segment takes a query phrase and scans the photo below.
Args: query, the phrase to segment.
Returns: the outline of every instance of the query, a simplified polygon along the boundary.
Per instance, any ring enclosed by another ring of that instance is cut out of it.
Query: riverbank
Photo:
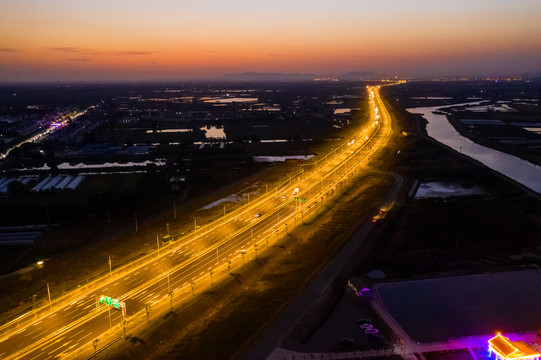
[[[421,114],[427,121],[426,129],[428,136],[449,147],[458,152],[460,156],[465,155],[470,157],[480,162],[484,165],[525,186],[537,193],[541,193],[541,167],[533,165],[529,162],[513,156],[475,143],[469,139],[461,136],[448,120],[446,115],[442,114],[439,109],[445,109],[445,107],[437,106],[431,107],[410,108],[405,110],[413,114]]]

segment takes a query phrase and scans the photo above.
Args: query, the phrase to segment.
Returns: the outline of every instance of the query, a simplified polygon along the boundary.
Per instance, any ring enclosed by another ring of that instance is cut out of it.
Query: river
[[[426,128],[429,136],[461,153],[477,160],[492,169],[522,184],[537,193],[541,193],[541,167],[519,158],[475,143],[461,135],[455,129],[449,122],[445,115],[434,114],[433,111],[446,108],[467,105],[476,105],[479,103],[466,103],[447,106],[422,107],[406,109],[409,113],[421,114],[428,122]]]

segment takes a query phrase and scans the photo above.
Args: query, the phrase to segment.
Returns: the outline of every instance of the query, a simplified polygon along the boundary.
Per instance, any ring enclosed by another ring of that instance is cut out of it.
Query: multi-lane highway
[[[83,291],[75,292],[51,309],[43,309],[40,315],[16,324],[5,324],[5,335],[0,341],[0,358],[43,359],[83,357],[103,347],[112,340],[144,324],[147,319],[152,319],[159,310],[176,304],[210,286],[266,249],[343,188],[373,155],[385,144],[391,133],[390,118],[383,105],[378,93],[379,87],[368,88],[370,110],[369,123],[331,153],[315,158],[313,162],[302,166],[301,171],[287,183],[257,199],[234,213],[179,240],[131,266],[113,272]],[[100,303],[97,298],[104,295],[117,299],[125,304],[126,312]],[[293,196],[294,188],[299,188],[299,193]]]

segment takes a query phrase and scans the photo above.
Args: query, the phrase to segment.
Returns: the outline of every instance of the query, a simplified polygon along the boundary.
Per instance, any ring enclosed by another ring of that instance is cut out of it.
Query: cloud
[[[92,49],[88,49],[73,47],[48,47],[49,50],[60,52],[69,53],[73,54],[74,53],[85,55],[89,55],[116,56],[132,56],[149,55],[155,53],[155,51],[140,51],[136,50],[120,51],[101,51]]]
[[[282,53],[268,53],[263,55],[270,56],[288,56],[288,54]]]
[[[4,52],[13,53],[18,52],[21,50],[14,48],[0,48],[0,52]]]
[[[55,51],[71,53],[79,53],[84,51],[84,50],[80,48],[70,47],[49,47],[48,49]]]
[[[133,51],[122,51],[114,52],[113,54],[117,56],[129,56],[136,55],[134,56],[145,55],[149,55],[155,53],[155,51],[137,51],[131,50]]]
[[[69,59],[65,59],[65,61],[80,62],[89,62],[93,61],[93,59],[87,58],[67,58]]]
[[[205,53],[214,53],[217,51],[213,50],[204,50]]]

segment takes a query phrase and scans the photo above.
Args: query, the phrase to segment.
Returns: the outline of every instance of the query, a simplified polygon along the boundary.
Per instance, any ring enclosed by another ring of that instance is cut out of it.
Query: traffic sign
[[[103,303],[109,306],[111,306],[117,309],[118,309],[121,307],[120,302],[118,299],[114,299],[110,297],[101,295],[99,298],[99,303]]]

